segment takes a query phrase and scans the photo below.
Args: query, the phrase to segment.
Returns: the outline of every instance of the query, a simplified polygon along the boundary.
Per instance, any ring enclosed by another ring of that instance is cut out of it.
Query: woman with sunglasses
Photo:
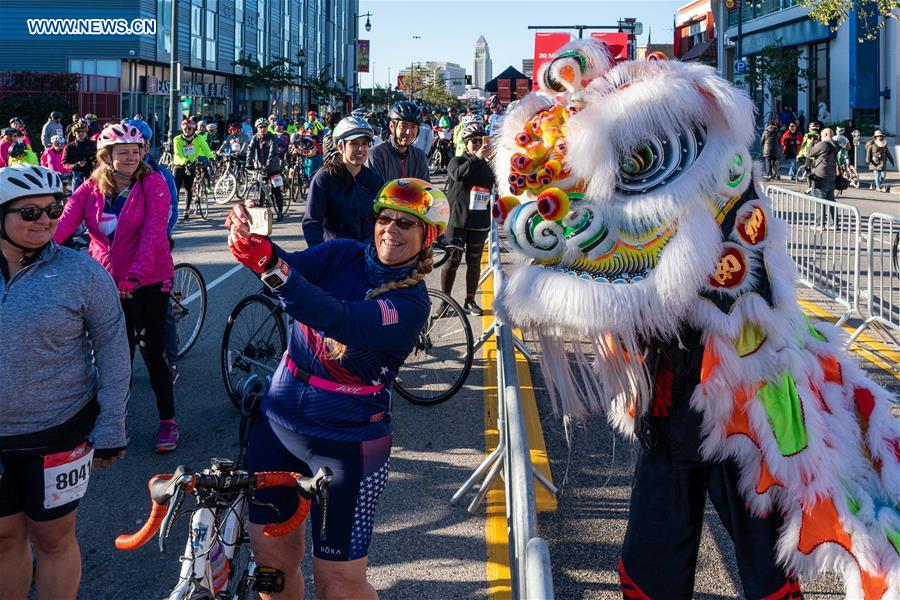
[[[58,243],[66,240],[84,222],[90,237],[89,253],[110,272],[119,290],[131,351],[139,345],[156,399],[160,421],[153,443],[155,452],[167,452],[176,449],[179,433],[175,418],[175,403],[172,377],[165,355],[165,322],[174,271],[167,229],[171,198],[165,178],[143,160],[145,150],[144,139],[136,127],[122,124],[108,125],[101,133],[98,141],[97,166],[90,178],[71,197],[59,222],[55,238]]]
[[[470,315],[479,316],[484,313],[475,301],[481,269],[481,258],[490,228],[490,194],[494,184],[494,175],[489,163],[490,145],[481,122],[473,122],[465,126],[461,136],[466,148],[464,155],[452,157],[447,167],[448,181],[447,195],[451,206],[451,217],[446,239],[455,241],[461,248],[451,248],[449,259],[441,275],[442,291],[451,296],[456,276],[464,253],[466,262],[466,295],[463,308]]]
[[[302,224],[305,241],[310,248],[334,238],[347,238],[363,242],[371,240],[373,219],[371,205],[383,183],[381,176],[365,165],[369,154],[369,147],[375,135],[370,125],[363,119],[353,116],[342,119],[334,129],[332,136],[337,152],[316,174],[310,183],[306,209]]]
[[[38,598],[75,599],[79,585],[81,569],[80,553],[75,533],[76,508],[88,485],[91,469],[109,466],[125,454],[126,434],[125,423],[130,374],[125,322],[114,282],[102,266],[83,253],[59,246],[53,240],[64,199],[61,176],[43,167],[20,165],[0,169],[0,319],[3,341],[0,345],[0,540],[0,579],[3,597],[27,598],[33,577]],[[37,561],[33,570],[32,549]]]
[[[321,466],[329,466],[335,473],[328,490],[327,518],[323,527],[316,500],[313,504],[313,570],[317,595],[324,600],[377,598],[365,575],[376,505],[388,476],[391,441],[391,394],[395,376],[415,344],[430,311],[424,277],[432,270],[432,242],[445,229],[450,210],[444,194],[423,180],[402,179],[387,183],[374,201],[374,244],[336,238],[302,252],[286,253],[267,238],[249,234],[244,209],[238,204],[225,224],[230,228],[229,245],[236,259],[257,273],[295,320],[288,347],[262,403],[262,412],[251,435],[248,458],[251,471],[286,470],[312,474]],[[283,584],[260,594],[261,598],[302,598],[304,588],[299,566],[304,554],[304,527],[282,538],[263,535],[263,525],[284,520],[297,509],[297,493],[261,490],[256,494],[260,503],[272,503],[278,512],[257,503],[250,508],[250,535],[258,566],[281,572]]]

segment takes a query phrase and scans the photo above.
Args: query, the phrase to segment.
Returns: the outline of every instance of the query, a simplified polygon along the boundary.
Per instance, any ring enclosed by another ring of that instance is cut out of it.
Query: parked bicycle
[[[431,307],[431,313],[418,337],[416,345],[397,375],[394,386],[398,393],[410,402],[420,405],[436,405],[449,399],[464,385],[472,366],[474,351],[472,330],[466,315],[456,301],[438,290],[428,289]],[[263,378],[273,374],[287,349],[288,318],[280,305],[264,294],[255,294],[242,299],[234,308],[228,318],[223,336],[221,351],[221,369],[226,390],[234,405],[240,406],[240,384],[246,377],[253,375]]]
[[[267,382],[252,377],[243,383],[239,457],[236,461],[213,457],[209,466],[198,473],[181,464],[172,474],[155,475],[148,482],[151,500],[151,512],[145,524],[135,534],[119,536],[115,542],[116,548],[123,550],[136,550],[158,535],[160,552],[164,552],[174,521],[190,513],[191,521],[178,581],[167,597],[171,600],[250,600],[258,597],[256,592],[271,590],[278,574],[275,570],[257,566],[249,541],[248,525],[249,503],[257,503],[255,491],[272,487],[296,487],[300,500],[296,512],[283,522],[265,526],[265,534],[283,536],[302,525],[309,511],[312,499],[318,496],[320,511],[327,512],[327,488],[334,475],[329,468],[321,468],[310,478],[294,472],[264,472],[250,473],[246,471],[246,453],[251,425],[257,414]],[[194,505],[182,511],[182,506],[187,495],[193,496]]]

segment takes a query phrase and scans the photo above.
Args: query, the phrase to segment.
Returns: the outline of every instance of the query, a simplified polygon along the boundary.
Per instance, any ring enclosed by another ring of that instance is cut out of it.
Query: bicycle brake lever
[[[278,509],[274,504],[260,501],[256,499],[255,495],[251,495],[249,498],[249,502],[254,505],[271,509],[275,512],[276,516],[280,515],[280,511]]]
[[[173,496],[169,503],[169,507],[164,518],[160,528],[158,545],[161,553],[165,553],[167,539],[174,521],[172,516],[178,513],[184,500],[184,493],[183,484],[176,487]]]

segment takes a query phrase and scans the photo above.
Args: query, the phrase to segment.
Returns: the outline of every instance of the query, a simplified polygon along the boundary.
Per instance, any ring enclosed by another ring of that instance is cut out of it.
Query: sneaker
[[[182,215],[181,220],[184,221],[188,221],[190,217],[190,215],[186,210]]]
[[[477,305],[473,299],[466,299],[465,303],[463,308],[466,313],[473,316],[483,316],[483,310]]]
[[[170,452],[176,449],[179,436],[179,432],[177,424],[174,420],[162,420],[154,437],[154,451],[158,453]]]

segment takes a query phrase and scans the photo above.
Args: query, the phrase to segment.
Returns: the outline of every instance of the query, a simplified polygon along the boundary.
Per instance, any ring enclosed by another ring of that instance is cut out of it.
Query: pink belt
[[[293,377],[309,385],[329,392],[353,395],[370,395],[378,393],[384,388],[384,384],[374,385],[362,385],[339,383],[327,380],[307,372],[294,362],[290,356],[286,351],[285,356],[285,366]]]

